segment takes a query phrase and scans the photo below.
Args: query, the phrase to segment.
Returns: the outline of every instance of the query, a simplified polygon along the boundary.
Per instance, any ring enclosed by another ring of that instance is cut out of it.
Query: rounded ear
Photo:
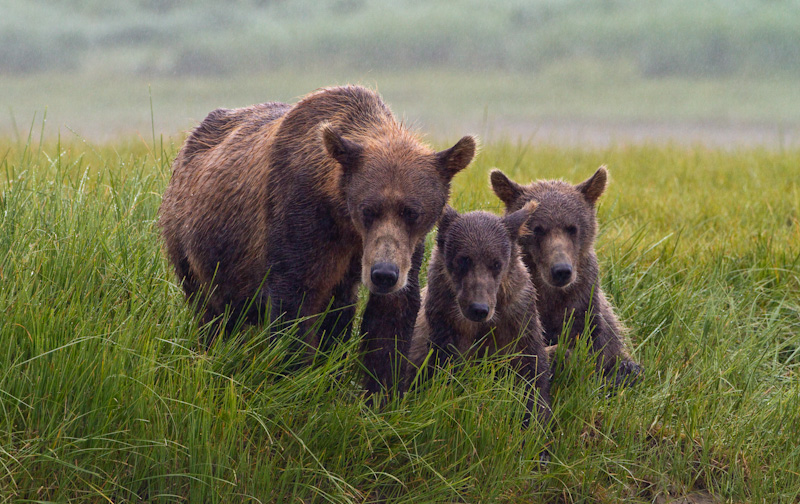
[[[436,153],[436,160],[438,167],[440,173],[446,182],[449,182],[455,174],[467,167],[472,160],[476,152],[477,147],[477,143],[475,138],[471,136],[464,136],[451,148]]]
[[[530,200],[520,209],[505,216],[502,220],[503,224],[506,228],[513,242],[516,241],[520,236],[524,236],[530,232],[526,225],[528,221],[538,206],[538,202],[534,200]]]
[[[446,233],[450,226],[459,216],[456,210],[449,205],[446,205],[440,218],[438,223],[437,240],[437,244],[441,250],[444,248],[444,240]]]
[[[607,184],[608,172],[606,166],[604,165],[599,167],[593,176],[577,185],[574,187],[583,195],[585,199],[590,205],[594,206],[596,202],[603,193]]]
[[[320,125],[320,132],[323,144],[327,153],[339,163],[345,171],[351,170],[355,168],[361,156],[362,148],[358,143],[346,139],[329,123],[325,122]]]
[[[523,187],[517,183],[511,180],[501,171],[495,168],[490,173],[490,181],[494,192],[502,202],[503,201],[507,208],[511,207],[516,200],[523,194]]]

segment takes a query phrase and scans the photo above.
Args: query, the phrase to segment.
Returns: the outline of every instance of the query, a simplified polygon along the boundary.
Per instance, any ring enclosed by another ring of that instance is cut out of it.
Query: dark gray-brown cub
[[[428,283],[422,294],[423,306],[418,315],[409,355],[411,364],[408,368],[407,379],[412,380],[430,352],[428,363],[430,372],[451,358],[465,359],[475,355],[500,352],[517,354],[514,365],[529,384],[535,384],[538,394],[530,390],[524,425],[528,425],[534,405],[538,405],[538,420],[546,426],[552,415],[550,407],[549,365],[537,312],[535,289],[520,258],[517,238],[526,232],[525,224],[536,208],[536,202],[530,202],[522,208],[502,218],[489,213],[477,211],[460,215],[448,206],[440,221],[436,245],[432,253],[428,270]]]
[[[499,170],[491,171],[491,181],[494,192],[504,202],[509,213],[515,212],[533,200],[540,205],[528,224],[532,232],[520,239],[522,255],[538,294],[537,306],[547,342],[555,345],[568,319],[573,319],[569,336],[571,343],[580,335],[587,323],[591,330],[591,345],[598,357],[598,369],[607,377],[614,376],[614,385],[636,382],[642,371],[641,367],[633,361],[626,348],[624,340],[624,329],[600,287],[598,262],[594,247],[597,225],[595,204],[606,188],[607,171],[604,166],[599,168],[593,176],[577,185],[558,180],[537,181],[527,185],[521,185],[511,180]]]

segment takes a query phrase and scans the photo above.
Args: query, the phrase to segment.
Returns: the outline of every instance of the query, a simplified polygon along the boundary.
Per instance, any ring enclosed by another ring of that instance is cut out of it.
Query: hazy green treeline
[[[236,0],[229,2],[166,0],[134,0],[122,3],[97,0],[0,0],[0,73],[38,72],[56,69],[75,71],[103,69],[116,72],[158,75],[197,75],[221,72],[260,72],[284,68],[337,67],[376,69],[450,66],[480,70],[534,70],[564,59],[587,59],[630,63],[643,77],[790,74],[800,73],[800,2],[796,0],[739,0],[732,2],[601,0],[566,0],[557,2],[538,0],[424,2],[417,0]]]

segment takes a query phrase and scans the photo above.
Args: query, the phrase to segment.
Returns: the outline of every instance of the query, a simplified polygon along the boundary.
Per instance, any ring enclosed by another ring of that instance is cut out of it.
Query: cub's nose
[[[387,290],[393,287],[397,282],[399,275],[399,269],[397,265],[385,262],[381,262],[373,265],[371,269],[371,282],[377,287],[382,290]]]
[[[557,263],[551,267],[551,276],[555,285],[560,287],[566,285],[571,280],[572,274],[572,266],[567,263]]]
[[[473,303],[469,305],[466,316],[469,320],[476,322],[481,322],[485,321],[489,314],[489,308],[487,304],[477,303]]]

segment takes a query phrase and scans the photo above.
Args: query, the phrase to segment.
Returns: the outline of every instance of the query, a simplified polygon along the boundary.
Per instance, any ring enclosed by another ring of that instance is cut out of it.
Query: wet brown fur
[[[243,315],[249,323],[309,316],[304,326],[310,348],[327,343],[331,336],[349,336],[359,281],[380,295],[371,295],[362,321],[366,359],[369,391],[374,392],[392,382],[386,355],[405,351],[419,304],[418,269],[422,259],[424,236],[434,225],[448,197],[451,176],[468,165],[475,152],[475,140],[467,136],[447,151],[434,152],[396,120],[376,92],[357,86],[320,89],[292,105],[272,102],[234,110],[216,109],[192,132],[173,163],[173,174],[158,214],[167,252],[187,295],[201,310],[201,322],[208,323],[229,310],[232,322]],[[391,262],[399,268],[398,282],[383,291],[371,284],[369,272],[375,261]],[[334,309],[317,327],[314,316],[330,307]],[[363,214],[367,207],[376,212],[367,223]],[[413,207],[415,222],[408,220],[408,207]]]
[[[572,328],[568,338],[572,341],[582,333],[591,305],[591,318],[588,322],[591,329],[592,347],[598,355],[598,369],[608,375],[619,365],[616,383],[635,379],[641,371],[640,366],[633,361],[625,346],[625,329],[616,316],[610,303],[600,287],[598,262],[594,247],[597,226],[595,204],[605,190],[607,178],[607,169],[601,166],[592,177],[577,185],[558,180],[537,181],[526,186],[511,181],[499,170],[492,170],[491,180],[494,191],[505,204],[508,212],[514,212],[530,201],[537,201],[540,205],[529,223],[532,233],[520,240],[524,261],[539,295],[537,305],[547,343],[556,344],[566,322],[572,317]],[[559,286],[553,275],[553,266],[569,264],[572,271],[567,284]]]
[[[539,421],[545,426],[551,418],[549,385],[549,362],[536,309],[536,292],[520,256],[516,242],[519,232],[525,233],[525,222],[535,207],[534,201],[525,208],[504,218],[483,212],[473,212],[458,216],[453,209],[448,209],[440,222],[436,245],[430,260],[427,286],[423,291],[423,309],[419,311],[409,354],[410,364],[407,370],[407,380],[412,381],[430,353],[428,373],[450,358],[467,359],[476,355],[503,353],[519,354],[515,363],[522,376],[538,389],[538,402],[531,389],[524,425],[528,423],[536,401]],[[469,320],[467,310],[470,302],[487,303],[490,309],[485,319],[478,321]],[[463,261],[462,257],[470,257],[469,263]]]

